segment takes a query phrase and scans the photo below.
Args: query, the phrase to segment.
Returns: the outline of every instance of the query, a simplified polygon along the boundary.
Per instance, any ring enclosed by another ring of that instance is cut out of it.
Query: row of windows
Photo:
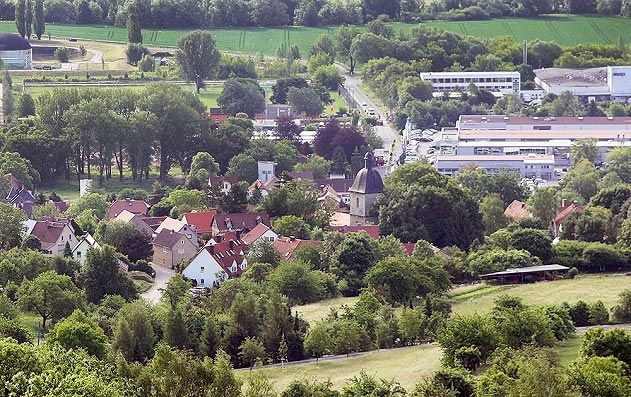
[[[515,78],[508,77],[504,78],[492,78],[488,77],[486,78],[470,77],[465,78],[431,78],[432,83],[436,84],[437,83],[480,83],[503,82],[507,82],[511,83],[515,82],[519,82],[519,79]]]

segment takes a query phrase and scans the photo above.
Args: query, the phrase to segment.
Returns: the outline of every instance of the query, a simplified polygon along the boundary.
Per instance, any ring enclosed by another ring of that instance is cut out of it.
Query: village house
[[[295,251],[300,248],[305,247],[319,248],[322,244],[322,242],[313,240],[305,240],[299,239],[292,237],[278,237],[273,244],[274,248],[281,254],[282,259],[287,260],[291,260]]]
[[[171,230],[183,234],[197,247],[199,246],[198,235],[195,229],[186,223],[182,221],[172,218],[168,217],[163,220],[159,227],[155,231],[157,235],[163,231],[161,230]]]
[[[195,211],[183,214],[182,222],[191,226],[194,228],[198,236],[213,232],[212,231],[212,223],[217,211],[213,210],[209,211],[203,211],[199,212]]]
[[[532,213],[530,208],[527,204],[522,202],[518,200],[513,200],[507,207],[504,212],[505,216],[513,221],[517,221],[523,219],[532,217]]]
[[[28,218],[32,218],[32,215],[36,200],[31,192],[25,188],[23,183],[11,174],[7,174],[2,177],[2,182],[0,182],[6,186],[3,186],[6,192],[3,202],[21,210],[26,214]]]
[[[43,219],[36,222],[29,234],[38,238],[41,243],[41,249],[46,256],[54,256],[63,255],[67,243],[71,250],[79,243],[70,219],[69,218],[49,217],[44,217]]]
[[[314,181],[316,189],[317,190],[322,192],[322,195],[329,194],[333,194],[337,196],[339,200],[346,206],[350,205],[350,189],[354,181],[353,179],[348,179],[340,178],[338,179],[322,179]]]
[[[150,207],[145,201],[141,200],[136,200],[127,198],[122,200],[118,200],[112,203],[106,214],[106,219],[110,220],[116,218],[124,209],[132,213],[140,215],[147,215],[148,211]]]
[[[193,258],[197,252],[197,246],[184,234],[168,229],[164,229],[154,237],[153,243],[153,253],[152,262],[157,265],[163,266],[169,268],[176,268],[181,264],[183,260],[187,260]]]
[[[226,194],[231,190],[232,186],[237,184],[237,178],[233,176],[211,176],[208,183],[211,189],[218,189],[221,193]]]
[[[237,213],[217,214],[214,218],[212,226],[212,234],[214,236],[228,232],[235,231],[246,233],[253,229],[256,226],[261,223],[270,226],[270,221],[268,213],[258,212],[253,213]]]
[[[256,225],[252,230],[242,236],[241,239],[246,245],[251,246],[259,241],[264,241],[272,243],[279,237],[271,228],[261,222],[260,224]]]
[[[568,206],[564,200],[561,206],[558,210],[553,222],[554,226],[554,235],[558,237],[562,231],[563,224],[567,218],[571,215],[575,213],[582,212],[586,206],[579,205],[572,201]]]
[[[146,233],[150,236],[154,235],[154,230],[144,221],[142,216],[131,212],[125,209],[116,216],[113,220],[131,224],[138,230]]]
[[[226,238],[218,242],[214,240],[209,241],[197,254],[183,271],[182,274],[186,278],[194,281],[197,287],[209,288],[219,285],[230,278],[235,278],[240,276],[247,268],[248,264],[245,255],[246,246],[243,241],[237,238]]]
[[[86,232],[83,236],[79,237],[78,243],[72,250],[72,257],[78,261],[82,264],[84,264],[86,259],[87,253],[90,248],[100,249],[101,248],[97,241],[90,234]]]

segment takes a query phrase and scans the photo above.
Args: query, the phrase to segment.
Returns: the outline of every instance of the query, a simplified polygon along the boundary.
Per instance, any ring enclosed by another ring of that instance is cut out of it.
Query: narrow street
[[[142,298],[151,304],[157,304],[160,300],[162,296],[162,291],[166,286],[168,282],[175,273],[175,271],[168,268],[153,264],[151,264],[156,273],[154,284],[150,289],[145,292],[141,294],[141,299]]]
[[[391,159],[388,173],[394,168],[392,167],[402,152],[401,137],[395,129],[388,124],[387,119],[387,115],[364,93],[360,87],[362,82],[360,76],[356,74],[351,76],[346,68],[343,65],[337,64],[336,65],[345,79],[344,85],[347,89],[354,100],[360,104],[367,104],[366,108],[373,108],[379,117],[384,123],[384,125],[375,127],[376,132],[382,137],[385,149],[393,148],[390,154]],[[367,109],[360,109],[364,111]]]

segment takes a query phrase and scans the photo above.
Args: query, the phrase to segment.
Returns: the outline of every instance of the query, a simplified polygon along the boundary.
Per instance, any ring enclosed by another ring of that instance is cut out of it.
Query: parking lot
[[[442,153],[439,143],[441,133],[433,129],[427,129],[425,130],[411,130],[404,138],[403,145],[404,163],[414,162],[423,160],[434,164],[437,154],[453,154],[453,151],[450,153],[448,149],[445,153],[446,148],[442,148]]]

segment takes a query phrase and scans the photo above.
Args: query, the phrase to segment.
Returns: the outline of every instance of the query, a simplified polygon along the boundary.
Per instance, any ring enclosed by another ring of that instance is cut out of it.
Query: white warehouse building
[[[455,176],[463,169],[478,167],[485,169],[489,175],[496,174],[500,172],[507,172],[521,178],[552,180],[554,177],[554,169],[555,161],[554,156],[548,155],[538,155],[533,154],[525,156],[519,155],[488,155],[484,156],[468,155],[439,155],[436,159],[435,167],[441,174],[449,176]]]
[[[467,91],[472,82],[479,89],[503,95],[520,92],[520,88],[521,80],[519,72],[424,72],[420,73],[420,78],[424,81],[428,81],[432,83],[435,92],[440,92]]]
[[[28,41],[20,36],[15,34],[4,33],[0,33],[0,58],[7,69],[15,69],[28,70],[32,69],[32,48]]]

